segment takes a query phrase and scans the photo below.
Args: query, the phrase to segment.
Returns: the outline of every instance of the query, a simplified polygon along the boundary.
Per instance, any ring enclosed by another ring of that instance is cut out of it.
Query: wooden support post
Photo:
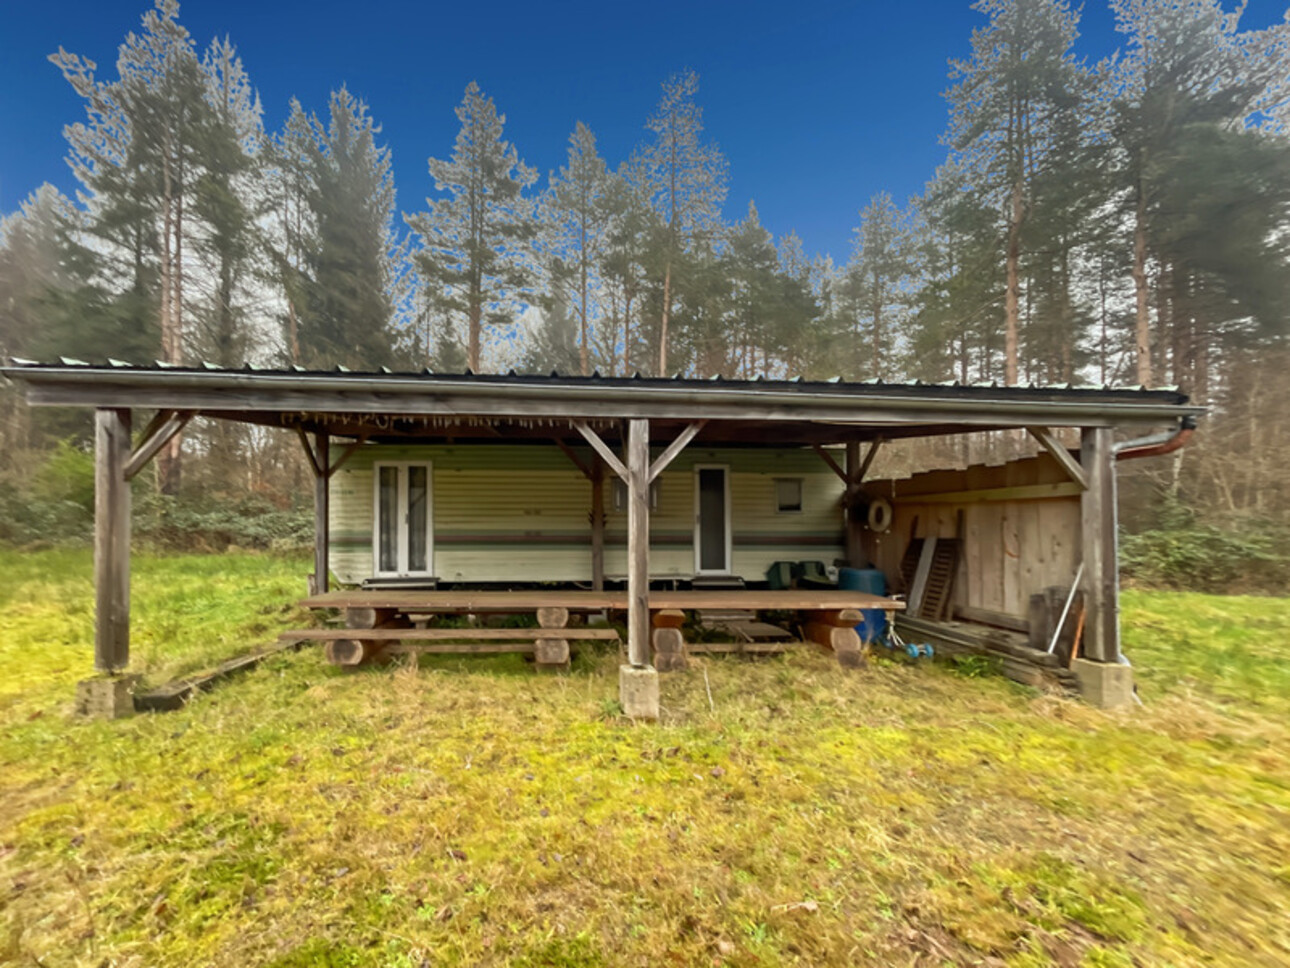
[[[1108,427],[1093,427],[1083,429],[1081,443],[1081,464],[1089,484],[1081,497],[1082,549],[1084,566],[1082,580],[1086,617],[1082,651],[1086,659],[1106,663],[1118,663],[1120,654],[1118,592],[1116,487],[1112,429]]]
[[[629,421],[627,454],[628,512],[628,658],[631,666],[639,668],[649,666],[650,658],[649,566],[649,475],[650,465],[648,420],[634,419]]]
[[[844,497],[846,544],[846,556],[849,566],[857,568],[862,567],[865,563],[861,525],[856,513],[855,505],[860,495],[859,479],[861,474],[860,447],[859,441],[847,441],[845,449],[845,470],[847,483]]]
[[[129,660],[131,493],[124,473],[131,454],[131,414],[129,410],[99,409],[95,416],[96,469],[95,474],[95,552],[94,557],[96,600],[95,665],[101,672],[114,673],[126,669]]]
[[[316,435],[316,442],[314,450],[315,474],[315,549],[314,594],[323,594],[329,590],[329,477],[330,460],[329,453],[329,434],[320,431]]]
[[[604,589],[604,554],[605,522],[604,490],[605,464],[597,455],[593,460],[590,477],[591,489],[591,562],[593,590],[598,592]]]

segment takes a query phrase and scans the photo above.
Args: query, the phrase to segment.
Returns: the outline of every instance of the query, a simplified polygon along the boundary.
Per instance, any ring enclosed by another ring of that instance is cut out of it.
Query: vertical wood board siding
[[[1017,501],[922,503],[919,496],[988,490],[993,488],[1059,483],[1069,480],[1064,471],[1048,454],[995,467],[975,466],[962,471],[933,471],[905,480],[875,482],[867,488],[871,495],[888,497],[893,503],[893,524],[884,535],[864,530],[865,553],[886,575],[893,590],[900,591],[899,565],[911,538],[960,537],[963,541],[951,602],[1026,618],[1030,596],[1049,586],[1071,586],[1080,558],[1080,498],[1071,496]],[[962,533],[957,533],[960,511],[962,515]]]

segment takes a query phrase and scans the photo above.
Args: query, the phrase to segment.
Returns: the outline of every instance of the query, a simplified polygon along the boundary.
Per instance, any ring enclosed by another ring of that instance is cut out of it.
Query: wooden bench
[[[352,666],[371,661],[381,654],[419,653],[430,654],[475,654],[508,653],[534,654],[540,666],[568,666],[570,641],[621,641],[618,632],[611,628],[445,628],[429,629],[380,627],[367,629],[308,629],[282,633],[278,639],[283,642],[318,641],[326,643],[325,656],[335,665]]]

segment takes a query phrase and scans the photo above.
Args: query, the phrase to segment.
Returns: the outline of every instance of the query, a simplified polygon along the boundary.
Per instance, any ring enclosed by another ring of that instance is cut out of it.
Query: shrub
[[[1290,582],[1290,533],[1284,525],[1249,519],[1235,519],[1218,524],[1198,521],[1193,512],[1174,504],[1165,509],[1156,528],[1120,537],[1120,564],[1123,577],[1141,585],[1217,593],[1254,591],[1284,593]]]

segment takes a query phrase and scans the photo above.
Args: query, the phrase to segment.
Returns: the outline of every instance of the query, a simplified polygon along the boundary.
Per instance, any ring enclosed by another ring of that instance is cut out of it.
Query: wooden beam
[[[883,442],[883,438],[879,437],[871,442],[863,461],[860,465],[856,472],[852,483],[858,487],[863,481],[878,453],[879,449]]]
[[[124,472],[131,455],[131,412],[127,410],[103,409],[95,413],[95,540],[94,563],[96,600],[95,667],[102,672],[113,673],[126,669],[129,662],[130,565],[131,501],[130,488]]]
[[[833,471],[845,484],[850,485],[851,482],[848,474],[827,451],[820,444],[812,444],[813,448],[817,454]]]
[[[1085,470],[1065,446],[1061,444],[1050,430],[1045,427],[1032,425],[1026,428],[1030,435],[1038,441],[1067,473],[1083,489],[1089,489],[1089,478]]]
[[[860,472],[859,441],[851,440],[845,444],[845,457],[846,465],[843,476],[846,487],[843,503],[845,526],[846,558],[849,565],[855,568],[864,567],[866,563],[860,519],[857,517],[855,505],[859,494],[859,486],[856,482]]]
[[[132,480],[163,447],[182,431],[194,414],[190,411],[159,411],[147,427],[138,447],[132,452],[124,469],[124,477],[126,481]]]
[[[683,450],[706,425],[708,421],[700,420],[688,425],[678,436],[650,465],[648,475],[648,481],[652,483]]]
[[[309,441],[307,431],[301,426],[298,425],[294,427],[299,437],[313,471],[315,478],[320,478],[324,476],[324,465],[320,463],[319,459]]]
[[[627,467],[628,507],[628,660],[633,667],[647,667],[650,659],[649,568],[649,422],[645,420],[630,420],[628,426]]]
[[[557,446],[564,454],[586,478],[590,480],[593,476],[593,472],[590,466],[583,461],[570,446],[558,437],[553,439]]]
[[[364,433],[355,440],[348,444],[335,461],[328,466],[325,475],[329,478],[335,474],[353,455],[361,447],[367,442],[369,434]]]
[[[278,637],[282,641],[337,641],[351,639],[385,642],[402,641],[526,641],[567,639],[574,641],[614,641],[620,638],[615,629],[578,627],[540,628],[382,628],[361,630],[349,629],[309,629],[284,632]]]
[[[315,477],[315,554],[314,585],[315,593],[326,593],[329,589],[329,475],[321,469],[329,467],[329,434],[320,432],[316,436],[316,457],[313,462],[318,470]],[[307,437],[305,441],[308,450]]]
[[[626,482],[628,478],[628,472],[627,468],[595,431],[588,426],[584,420],[574,420],[573,425],[618,477]]]
[[[605,570],[604,562],[605,526],[606,520],[604,502],[604,463],[597,457],[593,457],[590,479],[591,487],[591,501],[590,520],[592,543],[591,560],[593,591],[598,592],[603,591]]]
[[[970,504],[1006,501],[1026,501],[1078,497],[1085,491],[1075,482],[1058,483],[1027,485],[922,494],[902,494],[897,492],[896,499],[906,505],[927,504]]]
[[[1086,618],[1083,646],[1083,657],[1111,664],[1120,661],[1119,628],[1115,466],[1113,450],[1113,430],[1108,427],[1095,427],[1082,430],[1081,465],[1088,475],[1088,486],[1081,497],[1081,524],[1083,567],[1081,586],[1083,592]]]

